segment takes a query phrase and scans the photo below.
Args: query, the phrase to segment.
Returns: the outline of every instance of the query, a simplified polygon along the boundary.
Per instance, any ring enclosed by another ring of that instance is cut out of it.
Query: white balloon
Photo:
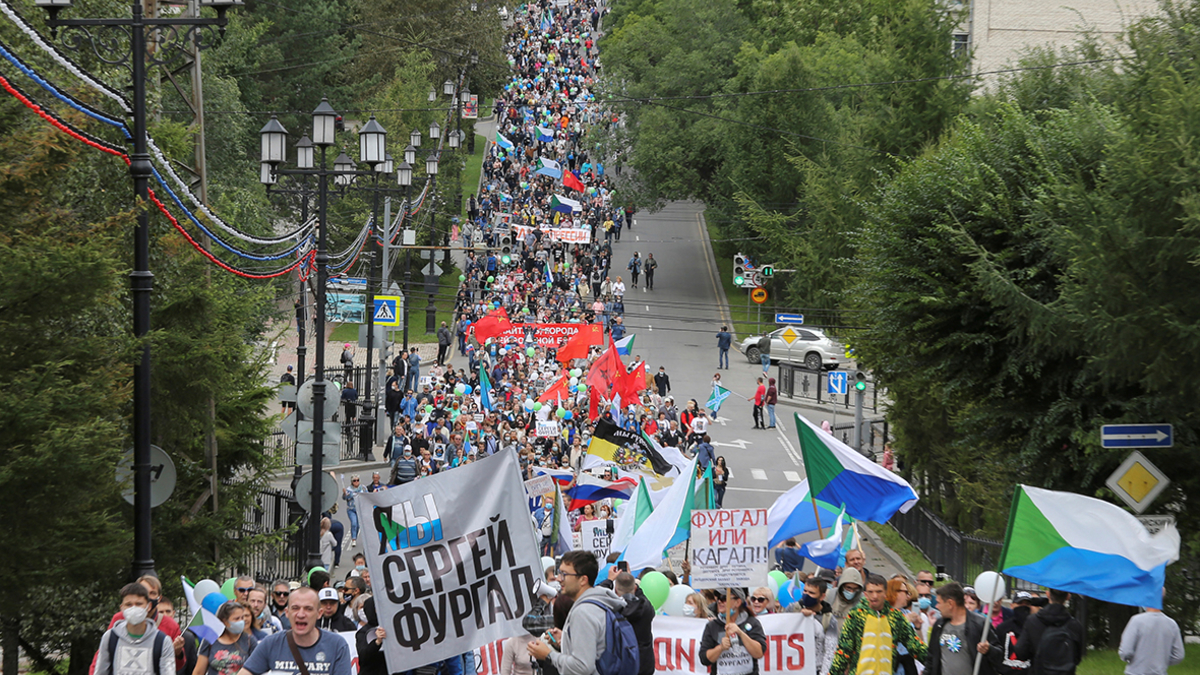
[[[983,603],[988,604],[993,603],[1006,596],[1006,585],[1003,577],[996,572],[992,571],[984,571],[976,577],[974,587],[978,596]]]
[[[576,377],[571,377],[569,381],[570,386],[575,386],[579,384],[579,379]]]
[[[767,584],[773,598],[778,598],[779,592],[779,584],[777,580],[773,577],[768,576]]]
[[[199,601],[201,601],[211,593],[220,592],[220,586],[214,581],[208,579],[204,579],[196,583],[193,592],[195,598]]]
[[[684,616],[683,607],[688,596],[695,592],[692,588],[684,584],[681,584],[670,587],[668,595],[661,608],[662,613],[666,615],[680,617]]]
[[[543,556],[541,559],[543,570],[543,574],[546,570],[555,566],[555,561],[553,557]]]

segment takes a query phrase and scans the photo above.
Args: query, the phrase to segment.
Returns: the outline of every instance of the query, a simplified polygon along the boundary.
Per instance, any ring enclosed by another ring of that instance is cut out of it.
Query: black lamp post
[[[426,171],[431,179],[431,184],[429,197],[430,201],[430,226],[436,238],[436,197],[433,191],[438,171],[439,157],[437,151],[430,153],[426,160]],[[436,329],[436,310],[434,292],[428,292],[428,301],[426,309],[426,334],[433,334]],[[436,287],[427,283],[427,291],[436,291]],[[431,137],[437,126],[435,122],[431,127]],[[434,256],[430,255],[431,264]]]
[[[83,33],[83,40],[65,40],[63,47],[79,52],[86,43],[94,54],[109,64],[126,65],[130,71],[133,95],[133,151],[130,155],[130,170],[136,198],[144,206],[149,204],[149,181],[152,175],[146,126],[147,63],[162,65],[173,63],[184,56],[183,46],[194,41],[196,48],[200,48],[199,29],[217,27],[222,34],[227,23],[226,13],[229,8],[241,5],[241,0],[200,0],[200,6],[217,9],[217,18],[187,17],[145,18],[140,0],[131,3],[131,16],[118,18],[59,19],[60,12],[71,7],[72,0],[35,0],[34,4],[49,11],[48,24],[56,35],[59,27],[74,28]],[[133,578],[155,574],[152,552],[151,502],[151,365],[149,344],[144,344],[133,372],[134,542]],[[134,235],[134,264],[130,275],[133,305],[134,338],[143,341],[150,328],[150,298],[153,286],[153,275],[149,268],[149,218],[147,209],[140,208]]]

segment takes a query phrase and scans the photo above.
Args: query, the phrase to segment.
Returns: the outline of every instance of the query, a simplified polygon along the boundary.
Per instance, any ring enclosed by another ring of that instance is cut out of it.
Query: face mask
[[[807,594],[803,594],[800,600],[803,607],[808,608],[812,608],[817,606],[820,601],[816,598]]]
[[[268,611],[265,607],[260,614],[258,618],[261,619],[266,620],[268,617]]]
[[[696,617],[696,609],[693,605],[689,604],[685,604],[683,607],[683,615],[689,617]]]
[[[228,626],[228,632],[236,635],[244,632],[246,623],[244,620],[240,620],[230,623]]]
[[[930,597],[920,597],[918,601],[918,607],[922,610],[927,610],[931,607],[932,603]]]
[[[122,613],[128,624],[137,625],[145,622],[148,615],[148,610],[144,607],[135,606],[124,609]]]
[[[357,571],[361,572],[367,569],[365,565],[356,565],[355,568]]]
[[[848,601],[853,601],[859,596],[859,592],[848,589],[842,589],[841,593],[844,599]]]

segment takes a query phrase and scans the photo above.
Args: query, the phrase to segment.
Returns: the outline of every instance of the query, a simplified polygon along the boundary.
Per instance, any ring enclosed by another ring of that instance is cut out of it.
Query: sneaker
[[[357,545],[356,539],[352,539],[350,543],[350,547],[354,549]]]

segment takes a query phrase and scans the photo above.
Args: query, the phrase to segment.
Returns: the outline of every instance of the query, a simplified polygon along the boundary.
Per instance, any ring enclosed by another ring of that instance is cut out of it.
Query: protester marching
[[[1082,629],[1065,607],[1071,591],[1161,610],[1163,568],[1178,556],[1178,537],[1151,535],[1083,497],[1019,486],[1000,571],[1047,587],[1045,594],[1020,590],[1008,608],[990,593],[922,572],[885,578],[865,567],[859,521],[885,522],[918,501],[913,486],[797,413],[794,419],[807,478],[766,508],[724,508],[731,463],[714,451],[712,424],[730,393],[716,373],[708,397],[676,403],[665,367],[649,374],[623,322],[625,294],[639,285],[651,291],[657,260],[637,252],[614,274],[611,242],[631,225],[632,205],[616,198],[593,138],[596,126],[619,123],[594,95],[601,66],[596,42],[605,6],[592,0],[541,1],[511,12],[507,45],[512,77],[494,106],[498,130],[486,153],[480,191],[470,199],[471,226],[486,247],[466,254],[453,325],[439,326],[437,359],[423,369],[417,350],[397,356],[385,385],[389,435],[383,450],[387,469],[341,487],[349,516],[351,546],[364,545],[352,568],[339,574],[341,538],[332,519],[322,530],[323,563],[301,579],[182,580],[190,618],[182,629],[163,610],[157,578],[122,587],[118,614],[102,640],[94,668],[102,675],[350,675],[357,673],[651,675],[654,671],[738,675],[783,671],[797,675],[963,675],[1073,673],[1083,653]],[[1166,617],[1152,614],[1130,625],[1121,651],[1136,675],[1159,675],[1183,654]],[[755,427],[778,427],[776,380],[769,377],[768,343],[753,404]],[[1119,572],[1102,581],[1065,572],[1071,561],[1108,565]],[[717,332],[718,369],[728,369],[729,331]],[[1116,523],[1098,534],[1095,522]]]

